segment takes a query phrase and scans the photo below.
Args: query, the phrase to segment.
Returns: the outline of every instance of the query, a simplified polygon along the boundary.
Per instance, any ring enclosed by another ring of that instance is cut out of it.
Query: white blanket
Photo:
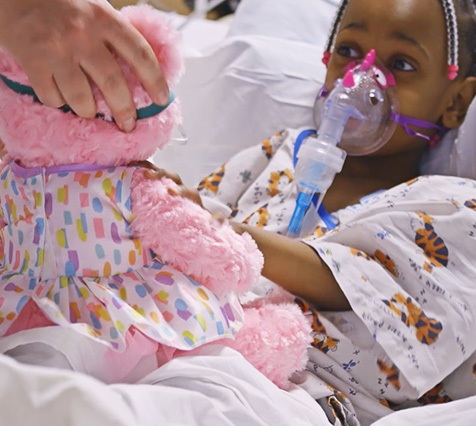
[[[23,365],[6,356],[0,356],[0,425],[58,426],[115,425],[120,426],[185,425],[189,426],[230,425],[262,426],[275,425],[329,425],[325,414],[305,391],[296,387],[289,392],[281,391],[243,359],[240,354],[230,349],[215,345],[204,348],[200,356],[175,359],[147,376],[137,384],[106,385],[88,376],[69,371]]]

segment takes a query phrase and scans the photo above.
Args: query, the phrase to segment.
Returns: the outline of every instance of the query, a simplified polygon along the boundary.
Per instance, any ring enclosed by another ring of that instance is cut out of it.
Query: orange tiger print
[[[435,342],[438,338],[443,328],[442,323],[433,318],[427,317],[421,307],[414,302],[411,297],[405,297],[402,293],[398,293],[393,296],[391,300],[382,300],[401,320],[408,328],[413,327],[415,330],[415,334],[419,342],[429,345]]]
[[[417,401],[422,405],[434,404],[438,404],[453,401],[445,392],[442,383],[440,383],[420,397]]]
[[[310,344],[322,352],[326,354],[330,351],[336,351],[340,340],[334,338],[328,335],[325,326],[321,322],[319,318],[319,314],[317,310],[313,308],[305,301],[299,298],[295,298],[295,301],[303,313],[310,313],[312,317],[313,342]]]
[[[378,249],[374,254],[374,259],[375,259],[383,265],[392,275],[396,277],[398,276],[398,272],[396,268],[395,262],[387,255]]]
[[[261,148],[267,159],[271,159],[273,155],[273,147],[270,139],[265,139],[262,143]]]
[[[218,191],[219,185],[221,182],[225,173],[225,165],[222,165],[218,170],[212,173],[207,177],[200,182],[198,186],[198,191],[207,190],[216,194]]]
[[[424,227],[416,230],[415,238],[415,242],[423,251],[429,262],[424,265],[424,267],[429,273],[435,267],[446,267],[448,263],[449,251],[442,238],[437,235],[432,224],[434,220],[432,217],[422,212],[418,212],[417,215],[424,221]]]
[[[239,208],[237,206],[233,206],[231,209],[231,214],[230,212],[229,218],[235,218],[239,211]]]
[[[270,214],[269,213],[267,208],[268,204],[267,203],[260,208],[247,217],[243,222],[243,223],[247,224],[251,224],[253,218],[254,222],[255,221],[254,225],[258,228],[263,228],[267,226]]]
[[[353,255],[357,257],[361,257],[367,260],[373,260],[369,255],[362,251],[354,248],[350,247],[350,251]]]
[[[432,224],[432,223],[434,220],[435,219],[431,216],[423,212],[416,212],[416,213],[422,220],[425,224]]]
[[[292,182],[294,178],[292,171],[288,169],[283,170],[285,171],[279,171],[272,172],[270,177],[268,181],[268,185],[267,192],[272,197],[276,195],[280,192],[279,184],[283,178],[287,178],[288,183]]]
[[[322,226],[318,226],[313,232],[313,235],[318,238],[321,237],[326,234],[329,230],[327,227]]]
[[[261,148],[262,152],[263,152],[267,159],[271,159],[274,154],[273,139],[274,138],[279,138],[283,136],[286,132],[285,130],[280,130],[282,131],[277,132],[270,138],[268,138],[262,141]]]
[[[449,251],[445,243],[436,233],[432,225],[425,223],[424,228],[421,228],[416,231],[415,240],[416,244],[421,248],[428,259],[432,267],[446,267],[448,263]]]
[[[328,390],[332,392],[334,396],[343,401],[348,401],[348,399],[346,395],[344,393],[330,385],[326,383],[325,386],[326,386]]]
[[[400,373],[397,367],[393,364],[389,366],[383,361],[379,359],[376,361],[380,371],[386,375],[386,378],[387,382],[391,384],[395,389],[400,390],[401,387],[400,382]]]
[[[406,184],[407,186],[411,186],[412,185],[419,180],[419,177],[415,178],[414,178],[407,181]]]
[[[476,199],[469,199],[471,200],[467,200],[464,204],[464,206],[469,208],[473,210],[476,210]]]

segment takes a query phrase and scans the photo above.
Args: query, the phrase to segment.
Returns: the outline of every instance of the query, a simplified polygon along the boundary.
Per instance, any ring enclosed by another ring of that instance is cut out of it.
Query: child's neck
[[[324,199],[324,205],[328,211],[334,211],[352,204],[359,202],[359,199],[368,194],[381,189],[387,189],[406,181],[410,180],[418,175],[418,165],[421,154],[421,152],[411,151],[383,157],[347,157],[342,172],[336,176]]]

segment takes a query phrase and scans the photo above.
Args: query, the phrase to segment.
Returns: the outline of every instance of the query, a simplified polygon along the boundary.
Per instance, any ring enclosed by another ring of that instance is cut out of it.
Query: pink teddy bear
[[[228,224],[219,224],[208,212],[190,200],[170,193],[178,186],[170,179],[153,180],[146,177],[144,168],[128,165],[134,161],[143,161],[168,143],[174,126],[181,121],[180,103],[171,96],[169,104],[161,107],[153,103],[128,66],[121,65],[135,100],[138,117],[136,129],[130,134],[122,133],[112,121],[110,112],[100,92],[94,88],[99,113],[95,119],[81,119],[66,107],[54,109],[43,106],[32,90],[27,77],[9,54],[0,51],[0,136],[7,152],[0,174],[0,212],[2,220],[3,261],[0,270],[0,336],[9,336],[27,331],[61,326],[106,345],[108,350],[120,352],[150,351],[163,361],[216,341],[236,349],[258,369],[280,387],[286,388],[293,373],[305,366],[307,348],[311,340],[310,325],[298,308],[293,303],[275,303],[263,300],[243,309],[237,296],[259,280],[263,257],[250,235],[237,235]],[[164,14],[148,6],[123,8],[120,13],[145,36],[156,54],[170,88],[176,83],[182,71],[179,37]]]

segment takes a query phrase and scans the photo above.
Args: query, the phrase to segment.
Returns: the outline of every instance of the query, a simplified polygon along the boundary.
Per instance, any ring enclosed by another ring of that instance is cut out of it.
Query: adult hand
[[[11,53],[26,73],[40,100],[46,105],[52,107],[59,107],[67,103],[80,116],[91,119],[97,112],[89,81],[94,81],[102,93],[118,126],[125,131],[131,131],[135,125],[136,112],[132,97],[122,73],[114,57],[113,52],[123,58],[132,68],[155,103],[164,104],[168,101],[169,91],[151,47],[139,32],[130,24],[122,19],[117,11],[105,0],[0,0],[0,45]]]

